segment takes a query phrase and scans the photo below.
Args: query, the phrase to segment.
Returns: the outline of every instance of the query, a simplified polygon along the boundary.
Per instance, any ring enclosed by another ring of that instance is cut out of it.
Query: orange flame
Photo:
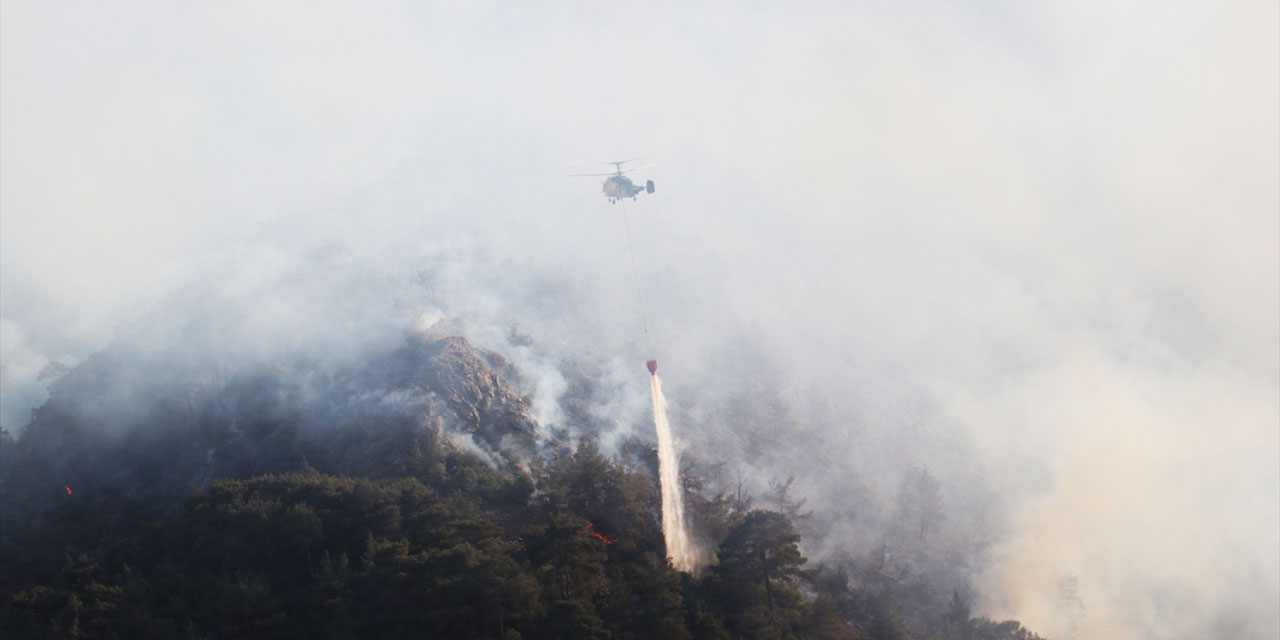
[[[595,531],[592,523],[588,522],[588,529],[591,535],[605,543],[606,545],[615,543],[618,538],[614,537],[610,538],[599,533]]]
[[[67,495],[72,495],[72,491],[70,487],[69,486],[65,486],[64,488],[66,492]]]

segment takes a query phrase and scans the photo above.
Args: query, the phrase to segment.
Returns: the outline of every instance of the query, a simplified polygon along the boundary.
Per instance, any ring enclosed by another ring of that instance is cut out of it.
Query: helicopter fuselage
[[[602,185],[602,190],[607,199],[613,204],[623,198],[634,198],[641,193],[654,193],[654,184],[652,180],[647,180],[643,186],[637,185],[627,176],[621,174],[617,174],[607,178]]]
[[[615,175],[608,178],[604,181],[602,190],[606,197],[613,199],[628,197],[633,197],[643,191],[643,187],[638,187],[633,183],[631,179],[623,175]]]

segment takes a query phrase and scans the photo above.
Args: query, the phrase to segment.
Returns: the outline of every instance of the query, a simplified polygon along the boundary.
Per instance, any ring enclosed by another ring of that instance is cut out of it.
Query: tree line
[[[65,495],[25,532],[4,531],[4,577],[11,592],[0,615],[0,631],[12,638],[382,638],[615,639],[1036,638],[1015,622],[997,623],[971,617],[958,593],[951,611],[926,628],[909,628],[888,590],[833,568],[807,566],[791,516],[722,496],[709,497],[700,527],[724,533],[715,546],[717,562],[698,578],[673,570],[665,556],[654,477],[638,461],[604,456],[590,440],[541,468],[500,472],[473,455],[436,446],[411,445],[395,464],[404,474],[380,479],[323,474],[304,461],[302,471],[214,481],[206,490],[195,490],[179,507],[151,515],[118,499],[95,503],[92,496]]]

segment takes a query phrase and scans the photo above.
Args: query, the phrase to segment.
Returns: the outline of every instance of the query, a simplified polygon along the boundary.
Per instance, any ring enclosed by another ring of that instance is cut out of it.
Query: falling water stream
[[[702,568],[701,551],[691,539],[687,529],[682,491],[679,479],[679,461],[666,410],[666,402],[662,392],[660,379],[655,373],[651,377],[653,412],[658,441],[659,469],[662,504],[662,527],[665,539],[667,554],[676,569],[697,575]]]

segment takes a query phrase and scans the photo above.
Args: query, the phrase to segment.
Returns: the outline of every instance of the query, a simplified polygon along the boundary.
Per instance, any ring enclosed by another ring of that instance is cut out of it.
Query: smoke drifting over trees
[[[497,466],[594,437],[608,456],[651,441],[643,360],[658,356],[689,475],[707,486],[689,513],[716,513],[707,496],[748,496],[763,509],[784,483],[804,557],[842,566],[861,597],[829,602],[836,610],[875,611],[876,586],[948,585],[911,595],[926,610],[1015,618],[1049,637],[1276,636],[1280,579],[1280,267],[1276,7],[997,3],[980,9],[924,6],[757,9],[655,5],[619,21],[616,9],[376,5],[355,13],[337,5],[67,8],[0,5],[0,126],[0,421],[19,438],[49,393],[76,385],[105,404],[77,408],[104,430],[182,409],[184,398],[235,379],[246,385],[239,396],[280,425],[304,417],[270,412],[272,398],[345,398],[353,414],[398,415],[404,406],[447,423],[467,403],[481,413],[491,397],[476,389],[432,390],[444,405],[433,407],[379,379],[344,397],[329,372],[360,371],[360,362],[405,348],[405,335],[464,336],[526,403],[527,430],[467,434],[451,443]],[[561,179],[584,161],[662,150],[658,193],[630,210],[651,334],[644,340],[621,223],[593,186]],[[164,367],[114,368],[112,339]],[[880,620],[885,634],[911,621],[909,610]]]

